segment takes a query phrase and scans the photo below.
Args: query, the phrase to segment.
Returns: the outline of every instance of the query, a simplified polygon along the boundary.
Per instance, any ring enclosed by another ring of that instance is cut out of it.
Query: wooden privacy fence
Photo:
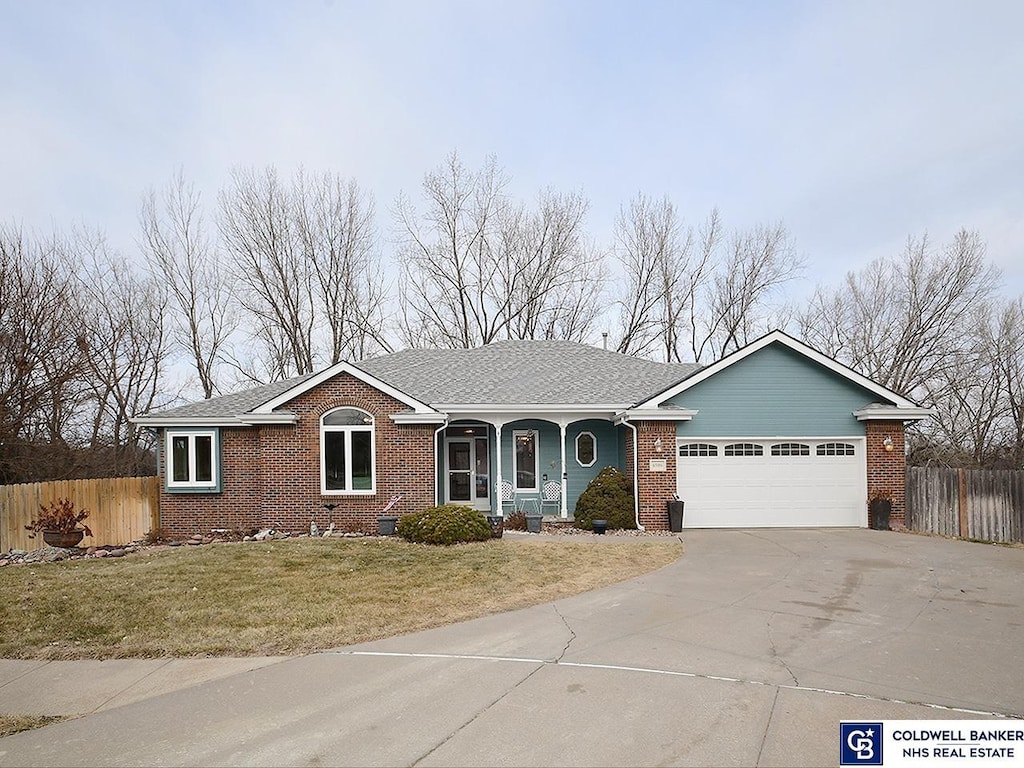
[[[91,515],[83,522],[91,529],[93,535],[84,539],[81,546],[128,543],[143,538],[146,533],[159,527],[159,476],[56,481],[51,482],[0,486],[0,551],[5,552],[13,548],[31,550],[44,546],[41,535],[28,539],[29,532],[24,528],[36,515],[41,505],[62,498],[72,499],[76,507],[88,509]]]
[[[987,541],[1010,542],[1024,542],[1024,470],[976,470],[912,467],[907,470],[906,498],[907,508],[907,525],[911,530],[935,533]]]

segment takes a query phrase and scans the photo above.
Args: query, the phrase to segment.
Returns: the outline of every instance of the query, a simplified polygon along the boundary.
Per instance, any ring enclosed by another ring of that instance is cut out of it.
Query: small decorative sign
[[[651,472],[663,472],[667,471],[667,459],[652,459],[649,460],[649,468]]]

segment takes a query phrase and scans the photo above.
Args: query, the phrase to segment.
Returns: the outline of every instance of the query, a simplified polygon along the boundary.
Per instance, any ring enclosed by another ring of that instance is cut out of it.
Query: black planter
[[[872,529],[881,530],[890,530],[890,520],[892,504],[891,500],[887,499],[872,499],[869,506],[870,516],[869,524]]]
[[[397,516],[378,516],[379,535],[386,536],[395,535],[398,518]]]
[[[531,514],[526,514],[527,531],[533,533],[541,533],[543,516],[540,514]]]
[[[607,520],[596,520],[596,519],[592,521],[592,531],[596,534],[603,535],[606,533],[608,522],[607,524]]]
[[[502,538],[503,534],[503,528],[504,518],[500,515],[488,515],[487,518],[491,531],[491,538]]]
[[[682,532],[683,524],[684,502],[677,500],[667,501],[667,508],[669,519],[669,528],[671,532]]]

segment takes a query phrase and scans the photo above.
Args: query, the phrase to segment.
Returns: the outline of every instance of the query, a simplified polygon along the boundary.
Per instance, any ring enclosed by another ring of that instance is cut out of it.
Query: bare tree
[[[231,186],[220,193],[220,230],[223,244],[233,260],[233,276],[241,290],[240,302],[254,320],[255,336],[270,354],[268,376],[274,380],[312,372],[314,368],[313,331],[315,324],[313,304],[313,273],[295,231],[291,193],[279,179],[275,168],[269,167],[260,172],[249,169],[233,169]]]
[[[501,260],[497,276],[495,302],[504,305],[507,337],[517,339],[560,339],[581,341],[590,334],[596,317],[603,309],[600,300],[604,280],[603,257],[587,239],[583,228],[589,203],[579,194],[562,194],[548,191],[541,194],[537,211],[529,211],[520,207],[514,216],[506,216],[501,223]]]
[[[172,312],[168,312],[171,328],[171,338],[175,346],[186,354],[197,375],[205,398],[209,398],[220,391],[218,372],[228,342],[237,325],[232,287],[221,266],[220,256],[206,231],[200,197],[193,184],[187,183],[180,169],[159,196],[152,190],[144,197],[140,213],[141,247],[153,275],[159,277],[170,293]]]
[[[811,344],[892,389],[910,395],[927,395],[927,384],[948,369],[958,368],[949,353],[957,347],[973,310],[989,301],[1000,282],[999,271],[985,261],[985,246],[976,232],[961,231],[940,252],[932,248],[927,236],[910,240],[899,258],[877,260],[859,273],[849,273],[843,285],[833,289],[819,287],[799,319],[801,336]]]
[[[804,265],[793,247],[787,229],[780,223],[772,226],[759,225],[749,230],[734,233],[730,239],[728,256],[716,272],[708,301],[710,313],[703,344],[711,347],[716,357],[721,357],[745,345],[753,338],[769,330],[765,317],[769,301],[779,288],[802,273]],[[695,349],[695,359],[700,360]]]
[[[1024,298],[1020,297],[1014,300],[1006,301],[996,314],[995,332],[990,343],[990,358],[1003,385],[1004,423],[1001,442],[1006,452],[1007,467],[1018,469],[1024,468]]]
[[[78,409],[82,366],[77,343],[81,326],[80,304],[73,280],[74,269],[63,241],[57,236],[46,239],[28,238],[20,229],[0,226],[0,483],[30,481],[48,475],[46,468],[38,466],[36,444],[65,446],[70,427],[81,414]]]
[[[123,257],[109,253],[101,236],[78,235],[77,245],[82,255],[77,273],[78,289],[85,301],[83,330],[78,339],[78,346],[87,365],[87,389],[91,403],[92,427],[87,443],[94,450],[106,449],[107,472],[114,475],[135,474],[149,462],[138,427],[129,421],[132,416],[149,411],[158,403],[167,353],[163,316],[168,304],[168,293],[162,277],[141,274]]]
[[[777,290],[801,273],[803,265],[793,248],[787,230],[780,224],[733,232],[724,250],[725,233],[716,208],[698,228],[684,228],[670,199],[654,202],[641,194],[620,212],[616,225],[617,254],[626,278],[619,299],[621,331],[618,351],[631,354],[654,355],[669,361],[682,361],[684,350],[696,362],[717,359],[747,343],[754,335],[769,330],[767,314]]]
[[[256,349],[243,360],[236,357],[233,364],[244,377],[253,381],[275,380],[311,372],[319,366],[389,348],[386,335],[386,290],[374,223],[373,205],[355,183],[329,173],[307,177],[300,168],[289,186],[280,180],[274,168],[261,170],[235,169],[231,186],[220,193],[220,231],[224,247],[231,257],[233,275],[240,288],[241,305],[246,312]]]
[[[479,172],[470,171],[453,152],[441,167],[425,175],[422,187],[426,208],[421,215],[404,195],[397,202],[395,212],[398,227],[402,278],[403,313],[401,329],[404,342],[411,346],[431,345],[458,348],[469,348],[498,339],[507,320],[508,293],[504,302],[494,303],[494,282],[500,278],[495,252],[499,251],[500,233],[498,223],[508,204],[504,189],[508,182],[492,156]]]
[[[425,175],[423,186],[424,208],[419,212],[408,198],[400,197],[395,210],[402,269],[402,336],[406,345],[469,348],[504,338],[584,338],[601,308],[595,297],[600,293],[603,276],[601,257],[586,240],[583,227],[588,202],[578,194],[541,193],[536,211],[512,201],[506,193],[507,179],[491,157],[480,171],[469,170],[453,152],[440,168]]]
[[[658,202],[640,194],[621,210],[616,221],[616,254],[626,278],[617,300],[621,330],[617,348],[620,352],[638,355],[659,353],[667,361],[682,361],[681,349],[685,336],[694,337],[699,314],[698,296],[710,277],[714,253],[720,238],[720,225],[717,210],[712,211],[705,223],[696,231],[692,227],[684,228],[674,206],[666,196]]]
[[[344,359],[361,359],[372,352],[392,350],[385,334],[384,308],[387,296],[374,219],[373,200],[363,194],[356,182],[326,173],[308,179],[300,170],[293,185],[293,216],[304,259],[313,271],[314,310],[329,332],[327,360],[332,364]]]

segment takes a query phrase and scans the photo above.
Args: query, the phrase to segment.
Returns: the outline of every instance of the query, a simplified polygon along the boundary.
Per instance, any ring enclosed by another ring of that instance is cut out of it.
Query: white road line
[[[650,674],[734,683],[837,696],[905,705],[920,706],[936,710],[1000,718],[1024,719],[1021,714],[978,710],[918,701],[913,701],[853,692],[788,684],[777,684],[761,681],[698,673],[633,666],[561,661],[550,659],[461,654],[396,652],[358,651],[329,651],[339,655],[385,657],[442,659],[521,663],[554,666],[584,668]]]

